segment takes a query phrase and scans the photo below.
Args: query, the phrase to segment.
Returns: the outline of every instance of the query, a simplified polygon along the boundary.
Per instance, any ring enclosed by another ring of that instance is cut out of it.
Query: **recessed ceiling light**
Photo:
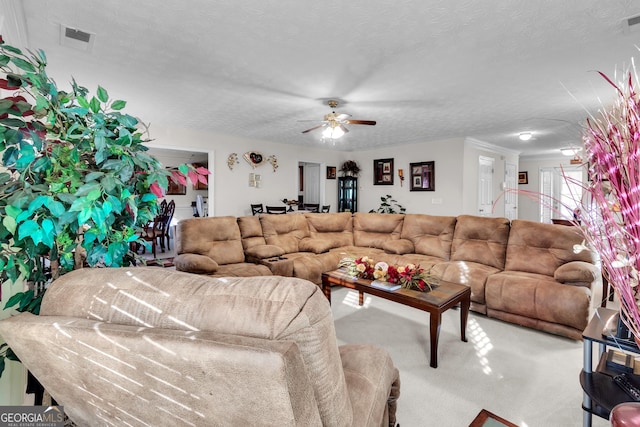
[[[531,139],[532,137],[532,133],[530,132],[523,132],[519,134],[519,139],[523,141],[527,141]]]
[[[581,147],[566,147],[568,148],[563,148],[559,151],[561,151],[563,155],[568,156],[577,156],[578,154],[582,149]]]

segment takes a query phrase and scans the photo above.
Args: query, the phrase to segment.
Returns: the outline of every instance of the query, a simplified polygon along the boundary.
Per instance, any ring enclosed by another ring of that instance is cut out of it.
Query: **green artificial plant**
[[[375,213],[375,212],[379,213],[394,214],[398,213],[403,214],[406,212],[406,208],[397,202],[397,200],[393,199],[391,195],[381,196],[381,203],[377,210],[371,210],[370,213]]]
[[[73,80],[70,91],[62,91],[45,72],[47,63],[44,51],[26,52],[5,44],[0,35],[0,88],[4,96],[0,97],[0,152],[3,156],[0,171],[0,281],[16,284],[21,289],[5,303],[5,309],[13,308],[38,314],[42,297],[50,281],[60,275],[83,266],[117,267],[137,264],[137,255],[132,249],[132,243],[146,244],[140,237],[141,226],[152,220],[158,212],[157,198],[164,196],[170,176],[185,185],[186,180],[206,182],[207,169],[182,164],[177,170],[167,170],[154,158],[146,153],[146,128],[135,118],[123,112],[126,101],[110,99],[107,90],[99,86],[94,96]],[[0,376],[4,367],[4,357],[15,360],[15,356],[5,344],[0,349]]]

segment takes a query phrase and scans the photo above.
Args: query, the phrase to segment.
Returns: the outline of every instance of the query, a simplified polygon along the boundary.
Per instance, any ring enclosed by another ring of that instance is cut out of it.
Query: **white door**
[[[317,204],[321,203],[320,198],[320,164],[314,163],[304,163],[304,203],[310,203]]]
[[[517,219],[518,215],[517,198],[517,192],[516,165],[508,163],[505,166],[505,188],[503,189],[505,192],[504,201],[505,217],[510,220]]]
[[[489,157],[479,156],[478,185],[478,216],[491,216],[493,208],[493,181],[494,159]]]

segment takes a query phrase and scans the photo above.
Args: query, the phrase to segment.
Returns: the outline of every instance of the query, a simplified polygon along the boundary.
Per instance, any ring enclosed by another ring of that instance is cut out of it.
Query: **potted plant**
[[[398,213],[403,214],[406,212],[406,208],[397,202],[397,200],[393,199],[391,195],[381,196],[381,203],[377,210],[371,210],[370,213],[375,213],[373,212],[381,213],[394,214]]]
[[[146,153],[146,128],[135,118],[123,112],[126,102],[112,99],[104,88],[98,87],[95,95],[72,80],[70,91],[61,90],[46,72],[45,52],[25,52],[6,44],[0,36],[0,88],[11,95],[0,98],[0,151],[3,157],[0,178],[0,282],[10,282],[15,293],[6,303],[5,307],[38,314],[41,300],[48,285],[57,276],[83,266],[116,267],[137,264],[137,254],[131,249],[134,243],[146,244],[140,237],[141,227],[155,217],[158,209],[157,200],[166,191],[169,175],[185,185],[188,177],[193,183],[206,181],[207,169],[184,165],[175,170],[166,170],[157,160]],[[16,359],[6,345],[0,346],[0,376],[4,367],[4,358]]]
[[[351,160],[348,160],[343,163],[340,170],[343,174],[343,176],[358,176],[360,169],[359,165],[355,161]]]

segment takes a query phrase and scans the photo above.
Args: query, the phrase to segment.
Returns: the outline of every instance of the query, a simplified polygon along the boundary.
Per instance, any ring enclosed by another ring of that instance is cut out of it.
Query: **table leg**
[[[613,296],[613,292],[611,292],[608,281],[604,276],[605,275],[601,275],[602,285],[602,298],[601,307],[606,307],[607,305],[607,301],[613,301],[613,298],[610,298]]]
[[[463,342],[467,342],[466,331],[470,306],[470,293],[469,296],[464,299],[460,302],[460,310],[461,332],[461,339]]]
[[[431,312],[430,315],[430,366],[433,368],[437,368],[437,353],[439,337],[442,315],[440,312]]]
[[[329,283],[323,279],[322,282],[322,290],[326,298],[328,299],[330,305],[331,303],[331,287],[330,283]]]
[[[364,292],[360,291],[359,292],[359,306],[362,306],[364,302]]]
[[[583,371],[586,373],[592,373],[592,355],[593,357],[592,341],[584,338],[583,343]],[[584,390],[583,393],[583,427],[592,427],[592,415],[590,411],[592,406],[591,398],[587,394]]]

